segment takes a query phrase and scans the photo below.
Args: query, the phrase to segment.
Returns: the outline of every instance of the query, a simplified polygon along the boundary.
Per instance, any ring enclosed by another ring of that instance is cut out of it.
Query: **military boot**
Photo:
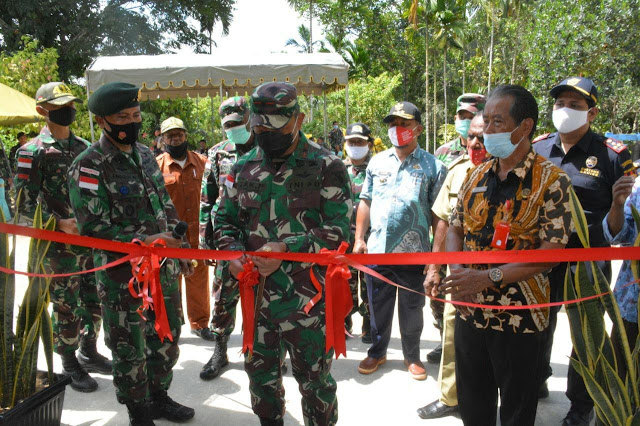
[[[151,411],[147,403],[135,403],[131,402],[126,404],[128,411],[129,418],[130,422],[130,426],[156,426],[152,419]]]
[[[93,372],[103,374],[112,374],[112,362],[97,351],[96,341],[88,341],[82,340],[80,349],[78,355],[79,364],[88,372]]]
[[[227,353],[227,344],[229,337],[221,334],[216,334],[216,339],[215,337],[216,345],[213,354],[209,361],[204,365],[200,373],[200,378],[204,380],[209,380],[213,379],[219,375],[221,371],[221,369],[229,364]]]
[[[63,368],[63,374],[70,375],[72,379],[71,386],[74,390],[82,392],[94,392],[98,387],[98,383],[92,378],[88,374],[79,363],[74,352],[61,355]]]
[[[281,426],[285,425],[283,419],[272,419],[264,417],[259,417],[261,426]]]
[[[372,342],[371,330],[370,321],[370,317],[367,315],[363,317],[362,334],[361,339],[363,343],[367,344],[371,344]]]
[[[159,391],[153,393],[151,397],[151,403],[150,407],[151,413],[151,418],[155,419],[164,418],[172,422],[185,422],[193,418],[195,414],[194,409],[187,407],[176,402],[168,396],[166,391]]]

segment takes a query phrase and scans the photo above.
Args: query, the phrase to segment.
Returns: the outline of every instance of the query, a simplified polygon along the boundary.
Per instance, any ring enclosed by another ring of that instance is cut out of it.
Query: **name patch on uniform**
[[[238,190],[244,191],[257,192],[263,192],[266,188],[266,184],[263,182],[251,181],[245,180],[241,180],[237,182]],[[227,183],[229,180],[229,176],[227,176]]]
[[[34,153],[31,151],[20,151],[19,154],[21,156],[32,156],[30,157],[34,156]]]
[[[601,173],[600,174],[600,170],[596,169],[592,169],[584,167],[580,169],[580,173],[583,174],[585,174],[594,177],[599,177]]]
[[[32,168],[32,164],[33,160],[29,158],[20,158],[22,157],[18,158],[18,167],[21,168],[28,168],[28,169]]]
[[[99,176],[99,171],[90,168],[82,167],[80,169],[81,172],[96,176]]]
[[[288,192],[295,192],[304,191],[321,188],[321,183],[319,178],[314,176],[306,177],[301,178],[293,176],[287,181],[285,185]]]
[[[475,187],[472,189],[472,193],[477,193],[486,192],[487,190],[487,186],[478,186],[480,187]]]
[[[79,187],[82,188],[92,190],[98,190],[98,183],[99,183],[98,179],[93,178],[84,176],[80,176],[79,181]]]

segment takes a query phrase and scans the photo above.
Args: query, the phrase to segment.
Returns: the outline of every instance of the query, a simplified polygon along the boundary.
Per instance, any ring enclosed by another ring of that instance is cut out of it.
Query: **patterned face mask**
[[[133,122],[122,125],[113,124],[105,119],[105,121],[109,126],[112,130],[103,129],[113,140],[121,144],[126,145],[132,145],[136,143],[138,136],[142,123],[140,122]]]

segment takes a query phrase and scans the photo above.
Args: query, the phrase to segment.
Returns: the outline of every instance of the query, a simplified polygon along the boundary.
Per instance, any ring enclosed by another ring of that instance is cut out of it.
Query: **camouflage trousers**
[[[238,281],[230,274],[227,261],[219,261],[214,272],[214,278],[213,293],[220,289],[219,297],[214,304],[214,308],[212,312],[211,329],[217,334],[229,336],[235,328],[236,310],[239,299],[239,290]]]
[[[252,408],[258,416],[273,419],[282,419],[285,412],[284,390],[280,366],[284,355],[282,348],[290,354],[292,372],[299,385],[299,389],[302,395],[302,408],[305,426],[336,425],[338,418],[338,404],[336,395],[337,385],[330,373],[333,351],[325,352],[325,327],[324,316],[312,316],[299,321],[276,323],[266,320],[259,320],[255,333],[254,350],[252,357],[245,355],[245,369],[249,377]]]
[[[117,282],[106,279],[101,273],[98,285],[100,298],[102,302],[103,321],[106,344],[112,352],[113,366],[113,380],[118,401],[123,404],[143,401],[156,391],[168,390],[173,377],[172,369],[178,360],[179,354],[178,344],[183,320],[180,295],[177,278],[174,273],[170,278],[164,267],[161,276],[163,296],[170,329],[173,336],[173,342],[168,339],[161,341],[155,329],[155,315],[153,311],[145,311],[143,319],[136,311],[141,304],[141,300],[132,297],[128,289],[128,281]]]
[[[369,318],[369,310],[367,288],[364,278],[364,273],[351,267],[350,270],[352,275],[349,284],[353,301],[353,308],[349,315],[355,314],[358,311],[363,318]],[[358,304],[358,288],[361,302],[362,303]]]
[[[52,279],[49,287],[53,311],[52,319],[53,327],[54,351],[60,355],[74,352],[78,349],[81,339],[84,344],[92,345],[96,343],[101,325],[101,311],[94,273],[90,273]],[[81,248],[53,242],[44,260],[45,269],[50,273],[68,273],[92,269],[94,264],[90,251],[86,251]]]

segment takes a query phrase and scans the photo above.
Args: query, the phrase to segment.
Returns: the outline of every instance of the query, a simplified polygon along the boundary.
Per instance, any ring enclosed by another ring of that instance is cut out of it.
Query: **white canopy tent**
[[[309,95],[324,95],[329,91],[345,88],[346,114],[346,123],[349,124],[348,87],[348,65],[340,55],[328,53],[315,53],[311,54],[270,54],[266,55],[240,54],[233,58],[199,54],[184,54],[121,56],[106,56],[96,58],[86,70],[86,82],[88,95],[105,83],[118,81],[131,83],[141,87],[140,100],[147,100],[214,95],[218,94],[222,97],[232,95],[249,93],[260,84],[271,81],[286,81],[296,86],[299,93]],[[326,137],[326,102],[324,113]],[[94,139],[92,124],[92,139]]]

